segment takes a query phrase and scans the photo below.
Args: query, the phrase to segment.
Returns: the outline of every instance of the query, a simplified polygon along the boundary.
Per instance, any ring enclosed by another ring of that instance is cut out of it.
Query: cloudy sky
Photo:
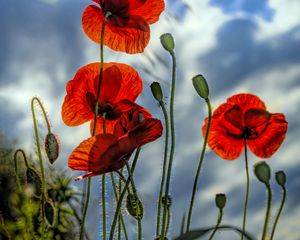
[[[273,171],[285,170],[288,177],[288,198],[275,239],[299,240],[300,208],[300,174],[299,144],[300,128],[299,120],[300,92],[300,5],[299,0],[187,0],[183,1],[174,0],[167,2],[167,10],[163,13],[159,22],[151,26],[151,40],[144,54],[130,55],[105,50],[105,61],[116,61],[133,65],[143,78],[144,90],[137,102],[145,106],[158,118],[162,119],[162,113],[150,93],[149,85],[154,81],[160,81],[167,96],[170,85],[170,58],[160,45],[159,37],[162,33],[171,32],[175,38],[178,67],[178,74],[175,105],[177,136],[171,192],[173,202],[172,211],[171,236],[177,236],[182,216],[187,210],[193,177],[202,146],[201,128],[206,112],[205,104],[196,94],[191,83],[191,78],[198,73],[203,74],[209,82],[212,105],[216,107],[230,96],[242,92],[250,92],[257,95],[264,100],[270,112],[283,112],[289,123],[289,129],[285,142],[275,155],[268,161]],[[90,1],[58,0],[0,0],[0,130],[2,134],[18,140],[18,146],[33,151],[34,147],[32,122],[30,112],[30,99],[34,96],[40,96],[45,105],[53,126],[53,132],[58,134],[61,144],[61,157],[55,164],[58,169],[67,169],[67,156],[89,133],[89,125],[73,128],[65,126],[61,119],[61,107],[65,92],[65,83],[72,78],[79,67],[98,60],[99,48],[84,35],[81,28],[81,13]],[[214,206],[214,197],[216,193],[223,192],[227,194],[227,205],[225,211],[224,222],[240,226],[242,221],[243,201],[245,193],[245,175],[243,158],[230,162],[222,160],[209,150],[203,165],[193,219],[192,228],[215,225],[217,212]],[[144,223],[146,240],[152,239],[155,232],[155,208],[161,172],[163,152],[163,138],[144,147],[136,172],[136,181],[146,209]],[[251,180],[247,229],[259,237],[263,223],[265,208],[265,189],[254,177],[251,171],[250,176]],[[101,231],[98,212],[89,212],[89,221],[88,228],[94,239],[98,239]],[[93,178],[93,205],[99,207],[99,178]],[[280,189],[276,184],[272,184],[274,192],[274,214],[280,202]],[[240,239],[230,232],[223,235],[217,234],[216,239]],[[249,162],[251,168],[259,159],[250,153]],[[129,221],[132,232],[136,231],[133,221]],[[81,187],[81,183],[74,183],[75,187]],[[75,177],[79,173],[69,171]],[[97,219],[98,225],[93,224]],[[110,191],[108,197],[112,196]]]

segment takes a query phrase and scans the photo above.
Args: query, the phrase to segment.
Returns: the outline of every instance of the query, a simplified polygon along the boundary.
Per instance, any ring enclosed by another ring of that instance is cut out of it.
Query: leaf
[[[205,228],[194,230],[191,231],[178,237],[173,239],[174,240],[194,240],[202,238],[204,236],[215,228],[216,227],[209,227]],[[236,232],[240,235],[244,234],[245,239],[250,240],[255,240],[257,239],[250,234],[251,233],[246,232],[242,233],[244,232],[239,228],[234,226],[228,225],[223,225],[218,227],[219,230],[232,230]]]

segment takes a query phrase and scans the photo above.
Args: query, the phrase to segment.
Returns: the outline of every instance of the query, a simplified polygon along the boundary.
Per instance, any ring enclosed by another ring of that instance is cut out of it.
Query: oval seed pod
[[[52,227],[53,225],[54,227],[55,219],[55,210],[54,206],[52,202],[48,200],[47,202],[46,200],[44,207],[45,219],[48,225]]]
[[[224,194],[218,193],[220,194],[216,194],[215,201],[216,205],[219,209],[223,209],[225,207],[226,203],[226,195]]]
[[[174,49],[175,45],[173,37],[170,33],[165,33],[160,36],[160,40],[163,47],[166,51],[172,52]]]
[[[129,214],[133,217],[138,220],[143,218],[143,207],[142,203],[138,198],[136,195],[132,194],[128,194],[126,200],[126,209]]]
[[[284,187],[286,183],[286,176],[284,172],[285,171],[278,171],[277,173],[276,171],[275,177],[277,182],[280,186]]]
[[[271,171],[269,166],[266,162],[262,161],[263,162],[256,163],[254,166],[254,172],[259,181],[260,181],[266,184],[270,184],[269,183],[271,176]]]
[[[192,79],[193,85],[199,96],[205,99],[207,99],[209,95],[209,88],[206,80],[203,76],[203,75],[200,74],[195,76]]]
[[[31,185],[34,189],[33,190],[33,195],[38,198],[40,198],[42,193],[42,182],[41,178],[37,172],[32,168],[27,168],[26,173],[26,178],[27,184]]]
[[[150,86],[153,97],[159,102],[161,102],[163,98],[163,95],[161,87],[159,83],[160,82],[153,82]]]
[[[45,149],[47,157],[50,163],[53,164],[57,159],[59,155],[59,143],[57,138],[53,133],[49,133],[46,135],[45,142]]]

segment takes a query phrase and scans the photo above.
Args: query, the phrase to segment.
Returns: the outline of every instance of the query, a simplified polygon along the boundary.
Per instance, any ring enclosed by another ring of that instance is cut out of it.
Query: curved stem
[[[20,192],[22,192],[22,189],[19,176],[18,173],[17,157],[18,153],[20,152],[22,154],[26,167],[29,168],[29,167],[26,156],[25,152],[21,149],[19,149],[15,151],[14,158],[14,165],[15,169],[16,179],[18,190]]]
[[[246,138],[244,138],[245,156],[245,161],[246,179],[246,195],[244,205],[243,223],[243,228],[242,226],[243,233],[245,233],[246,222],[247,208],[248,204],[248,200],[250,184],[249,176],[248,163],[247,146]],[[244,234],[242,234],[241,236],[241,240],[243,240],[244,236]]]
[[[110,174],[113,188],[114,194],[116,201],[117,203],[119,198],[118,195],[120,196],[121,192],[120,193],[121,189],[121,179],[119,179],[119,195],[117,192],[116,186],[114,178],[113,173]],[[123,215],[121,210],[120,208],[119,217],[118,219],[120,224],[119,225],[121,229],[121,227],[122,226],[124,232],[125,238],[127,240],[128,240],[128,236],[124,220]],[[118,237],[119,239],[121,234],[121,230],[120,228],[118,231],[119,233]]]
[[[165,140],[164,159],[163,164],[162,177],[160,187],[158,203],[157,210],[157,219],[156,232],[156,236],[160,235],[159,234],[160,226],[161,208],[162,200],[163,187],[165,182],[166,168],[167,163],[168,147],[169,129],[169,122],[167,112],[164,104],[162,101],[159,103],[162,109],[164,117],[165,123]]]
[[[128,172],[128,178],[123,189],[118,201],[112,224],[110,232],[109,240],[113,240],[114,234],[115,229],[118,217],[122,204],[122,202],[132,177],[133,172],[134,172],[139,155],[141,148],[137,148],[134,159],[132,164],[131,171],[132,172]]]
[[[220,209],[217,223],[212,233],[209,238],[209,240],[212,240],[220,224],[222,220],[223,215],[223,211],[224,210]]]
[[[272,191],[270,185],[271,184],[266,184],[266,186],[268,194],[267,206],[265,218],[264,227],[263,226],[262,240],[265,240],[266,238],[268,226],[268,224],[270,216],[271,207],[272,197]]]
[[[286,195],[286,189],[283,185],[282,187],[282,190],[283,192],[281,204],[276,217],[272,230],[270,240],[272,240],[274,236],[275,230],[277,225],[282,211],[285,203]]]
[[[44,234],[46,225],[45,222],[45,196],[45,184],[46,186],[45,180],[45,176],[41,150],[39,138],[36,115],[35,116],[34,102],[36,101],[42,110],[45,120],[47,124],[48,132],[50,132],[50,125],[44,108],[41,102],[37,97],[33,97],[31,101],[31,108],[33,123],[34,127],[35,139],[37,148],[37,152],[40,166],[42,178],[42,223],[42,227],[41,238],[44,239]]]
[[[170,54],[172,58],[172,84],[171,88],[170,109],[170,117],[171,137],[171,146],[169,160],[168,166],[166,183],[165,192],[165,196],[169,196],[169,188],[171,175],[172,169],[173,158],[175,147],[175,136],[174,115],[174,103],[175,91],[176,71],[176,59],[175,55],[173,51],[171,51]],[[166,204],[164,207],[162,224],[161,235],[161,239],[165,239],[164,238],[167,234],[166,229],[167,211]]]
[[[211,122],[212,110],[211,106],[210,101],[209,99],[205,99],[208,109],[208,121],[206,130],[204,140],[200,157],[199,162],[196,173],[193,185],[192,195],[191,197],[188,215],[187,222],[186,232],[188,232],[190,230],[190,226],[193,208],[194,200],[197,189],[198,181],[198,177],[199,179],[201,169],[205,154],[208,138]]]

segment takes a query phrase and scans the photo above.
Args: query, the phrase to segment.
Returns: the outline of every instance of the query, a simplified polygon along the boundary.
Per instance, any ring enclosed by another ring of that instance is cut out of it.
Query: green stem
[[[248,162],[247,147],[246,138],[244,138],[245,156],[245,161],[246,179],[246,195],[244,205],[243,222],[243,228],[242,226],[243,233],[245,233],[246,221],[247,210],[248,202],[249,191],[250,183],[249,177]],[[243,240],[244,236],[244,234],[241,235],[241,240]]]
[[[138,224],[138,240],[141,240],[142,238],[142,225],[141,218],[139,217],[137,218]],[[135,195],[137,199],[139,199],[136,188],[134,181],[133,176],[131,176],[130,179],[131,184],[134,197]],[[130,170],[130,167],[127,161],[125,159],[125,163],[127,170],[127,171],[132,173],[132,170]]]
[[[122,227],[124,232],[125,238],[126,239],[128,240],[128,236],[124,220],[123,215],[121,209],[120,209],[118,221],[119,221],[118,238],[119,240],[121,237],[121,225]],[[114,177],[112,172],[111,175],[110,173],[113,188],[114,194],[117,203],[118,202],[119,197],[121,193],[121,179],[119,179],[119,190],[118,188],[119,193],[117,193],[116,185],[115,182]]]
[[[106,195],[105,197],[106,187],[105,174],[103,174],[102,177],[102,228],[103,228],[102,230],[103,240],[106,240]]]
[[[202,165],[204,158],[207,144],[209,133],[211,122],[212,110],[209,98],[205,99],[208,109],[208,121],[206,130],[204,140],[200,157],[199,162],[196,173],[193,185],[192,195],[191,197],[188,215],[187,222],[186,232],[188,232],[190,230],[190,226],[193,208],[195,195],[197,190],[198,180],[201,171]]]
[[[217,223],[212,233],[209,238],[209,240],[212,240],[220,224],[222,220],[223,215],[223,211],[224,210],[220,209]]]
[[[176,60],[175,53],[171,50],[170,54],[172,58],[172,84],[171,88],[170,109],[170,117],[171,137],[171,146],[169,160],[168,166],[166,183],[165,192],[165,197],[169,196],[169,188],[171,176],[173,159],[175,147],[175,136],[174,115],[174,104],[175,90],[176,70]],[[167,234],[165,230],[166,230],[167,206],[165,205],[164,207],[161,234],[161,239],[165,239],[164,238]]]
[[[165,181],[166,170],[167,162],[168,148],[169,130],[169,122],[167,112],[164,104],[161,100],[159,103],[162,109],[164,117],[165,123],[165,142],[164,157],[163,166],[162,177],[160,187],[158,203],[157,210],[157,217],[156,236],[158,236],[159,235],[160,225],[161,212],[162,198],[163,188]]]
[[[41,169],[42,181],[42,227],[41,238],[44,239],[45,229],[46,226],[45,221],[45,195],[46,194],[45,191],[46,191],[45,186],[46,186],[45,179],[44,167],[43,165],[41,149],[40,145],[38,129],[37,125],[37,121],[34,106],[34,102],[36,101],[41,109],[43,113],[47,126],[48,130],[49,133],[50,131],[50,124],[47,117],[45,110],[41,102],[37,97],[33,97],[31,101],[31,108],[33,123],[34,127],[35,139],[37,148],[37,152],[40,166]]]
[[[15,168],[16,180],[19,193],[20,192],[22,192],[22,187],[20,181],[20,179],[18,173],[17,157],[17,156],[19,152],[21,153],[25,162],[26,167],[29,168],[29,167],[26,156],[25,152],[21,149],[19,149],[15,151],[14,158],[14,164]]]
[[[269,219],[270,217],[271,206],[272,198],[272,191],[270,185],[271,184],[266,184],[267,191],[268,195],[267,207],[266,212],[264,225],[263,229],[262,238],[260,239],[265,240],[266,238],[267,232]]]
[[[134,172],[139,155],[141,148],[139,148],[141,147],[137,148],[134,159],[132,164],[131,171],[132,172],[128,172],[128,178],[123,189],[118,201],[112,224],[111,227],[110,233],[109,240],[113,240],[114,234],[115,229],[117,221],[122,204],[122,201],[124,197],[130,182],[132,177],[133,172]]]
[[[82,240],[84,235],[84,229],[85,221],[87,213],[89,203],[90,195],[91,182],[91,178],[89,177],[87,180],[87,185],[86,198],[85,205],[84,209],[81,223],[80,228],[80,238],[78,239]]]
[[[100,67],[99,82],[97,90],[97,102],[95,108],[94,124],[92,134],[92,136],[95,136],[96,130],[97,120],[99,104],[98,100],[100,96],[100,91],[102,82],[103,68],[104,62],[103,45],[104,33],[107,17],[112,13],[108,12],[105,16],[102,24],[100,44]],[[88,178],[87,183],[87,187],[86,196],[83,213],[83,216],[80,229],[80,240],[84,239],[83,238],[83,234],[86,216],[89,204],[90,192],[91,184],[91,180],[92,179]]]
[[[167,210],[167,218],[166,233],[167,233],[169,229],[170,222],[171,216],[170,207],[168,207]]]
[[[271,235],[270,240],[272,240],[274,236],[275,230],[277,225],[282,211],[285,203],[286,195],[286,189],[283,185],[282,187],[282,190],[283,192],[281,204],[276,217],[275,221],[273,226]]]

